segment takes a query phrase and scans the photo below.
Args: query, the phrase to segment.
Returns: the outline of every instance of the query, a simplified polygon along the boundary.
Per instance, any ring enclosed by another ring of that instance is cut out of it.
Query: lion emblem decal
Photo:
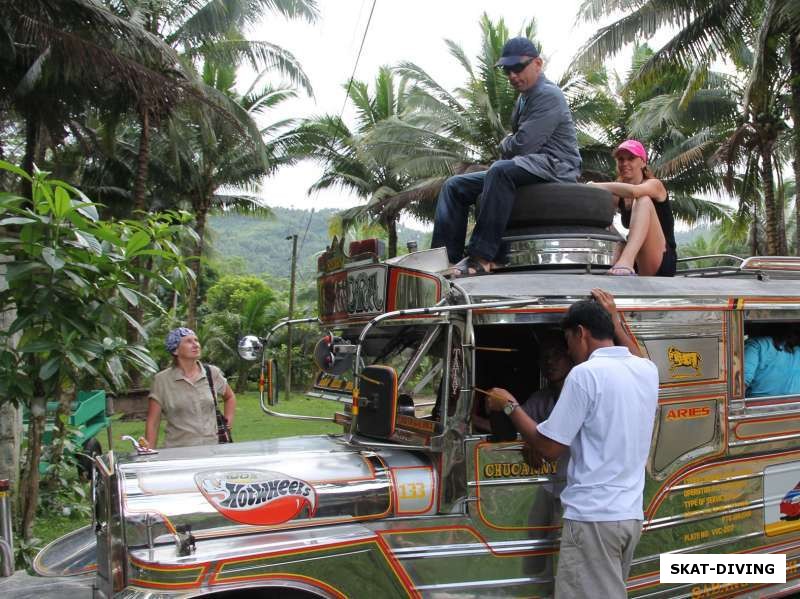
[[[669,366],[670,374],[675,378],[693,378],[701,376],[702,355],[696,351],[682,351],[674,346],[670,346],[667,351],[667,355],[669,362]],[[693,372],[689,373],[685,372],[681,373],[676,373],[677,370],[682,368],[691,368]]]

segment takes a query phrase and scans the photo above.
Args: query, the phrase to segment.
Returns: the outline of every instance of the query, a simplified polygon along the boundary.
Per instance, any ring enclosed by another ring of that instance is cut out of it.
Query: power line
[[[348,84],[342,106],[339,112],[336,125],[341,121],[349,96],[365,42],[371,23],[377,0],[373,0],[371,8],[358,51]],[[315,212],[315,208],[313,205],[308,219],[298,252],[300,255]],[[317,198],[320,190],[317,188],[313,200]],[[331,147],[329,147],[329,152],[332,148],[333,140],[331,140]],[[301,277],[305,280],[305,275]]]

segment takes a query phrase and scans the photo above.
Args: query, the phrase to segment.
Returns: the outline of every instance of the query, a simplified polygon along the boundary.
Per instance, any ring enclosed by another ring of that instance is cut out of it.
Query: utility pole
[[[288,319],[292,320],[294,316],[295,287],[297,252],[297,243],[298,235],[294,234],[286,237],[287,240],[292,240],[292,251],[291,270],[290,291]],[[287,360],[286,383],[286,395],[287,401],[290,397],[292,378],[292,326],[290,323],[287,327]]]

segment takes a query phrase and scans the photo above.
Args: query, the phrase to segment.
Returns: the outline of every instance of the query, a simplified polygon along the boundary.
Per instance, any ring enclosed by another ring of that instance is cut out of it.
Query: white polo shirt
[[[658,368],[649,360],[633,356],[626,347],[615,346],[596,349],[587,361],[575,366],[567,377],[559,399],[548,419],[538,426],[539,433],[570,448],[570,459],[567,470],[567,484],[561,495],[565,518],[586,522],[643,519],[642,504],[646,461],[648,456],[658,399]]]

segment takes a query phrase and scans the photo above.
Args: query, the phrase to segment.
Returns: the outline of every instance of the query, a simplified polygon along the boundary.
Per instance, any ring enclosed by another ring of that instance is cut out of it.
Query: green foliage
[[[124,387],[131,372],[155,372],[156,366],[145,347],[125,342],[126,326],[133,327],[146,337],[145,327],[128,313],[144,305],[161,310],[154,296],[137,288],[137,278],[154,281],[157,285],[174,289],[189,271],[172,240],[187,220],[187,215],[174,213],[146,217],[143,221],[100,221],[96,205],[77,189],[37,169],[31,174],[0,160],[0,169],[14,174],[31,188],[31,198],[0,191],[0,225],[5,229],[0,241],[0,255],[4,255],[4,288],[0,292],[0,311],[15,315],[9,327],[0,332],[0,400],[24,404],[30,412],[26,466],[20,487],[22,537],[30,541],[39,497],[39,467],[47,399],[64,402],[75,389],[105,386],[116,390]],[[58,427],[52,449],[58,453],[66,441],[66,427]],[[150,269],[140,266],[149,261]]]
[[[207,308],[212,311],[227,311],[244,312],[246,305],[255,297],[262,297],[265,303],[271,303],[274,299],[274,295],[264,281],[254,276],[232,276],[225,276],[209,289],[207,296]]]
[[[40,491],[38,516],[45,517],[50,514],[60,514],[66,517],[73,517],[86,519],[91,516],[91,503],[89,499],[89,482],[80,480],[77,476],[77,452],[83,451],[81,447],[72,441],[74,431],[68,430],[63,442],[63,455],[55,464],[49,459],[52,445],[44,447],[43,459],[50,461],[46,474],[47,484],[43,485]]]
[[[35,536],[28,539],[20,538],[15,538],[15,567],[31,570],[33,561],[38,552],[42,549],[43,540]]]
[[[276,296],[263,280],[253,276],[229,275],[221,278],[208,292],[208,300],[200,315],[200,338],[204,345],[204,353],[206,361],[216,364],[230,376],[236,374],[235,391],[241,391],[245,389],[248,372],[255,371],[255,364],[239,359],[236,349],[239,338],[246,334],[262,334],[287,312],[284,304],[276,302]]]
[[[143,327],[128,314],[129,307],[148,304],[158,309],[158,303],[138,289],[133,274],[150,277],[160,285],[171,288],[180,283],[187,269],[170,238],[186,217],[175,213],[152,217],[145,221],[112,222],[99,220],[96,206],[80,191],[66,183],[49,178],[47,173],[38,171],[31,176],[10,164],[0,161],[0,167],[30,182],[33,192],[31,200],[6,192],[0,194],[0,223],[7,233],[0,239],[0,252],[10,258],[5,270],[8,287],[0,292],[0,309],[16,311],[16,317],[7,331],[0,331],[0,396],[16,403],[35,396],[52,396],[68,381],[80,387],[87,378],[100,380],[114,389],[123,388],[128,370],[154,371],[155,365],[144,347],[126,344],[123,327],[128,323],[146,335]],[[153,258],[156,269],[148,270],[137,267],[137,258]],[[12,341],[18,333],[19,342]]]

